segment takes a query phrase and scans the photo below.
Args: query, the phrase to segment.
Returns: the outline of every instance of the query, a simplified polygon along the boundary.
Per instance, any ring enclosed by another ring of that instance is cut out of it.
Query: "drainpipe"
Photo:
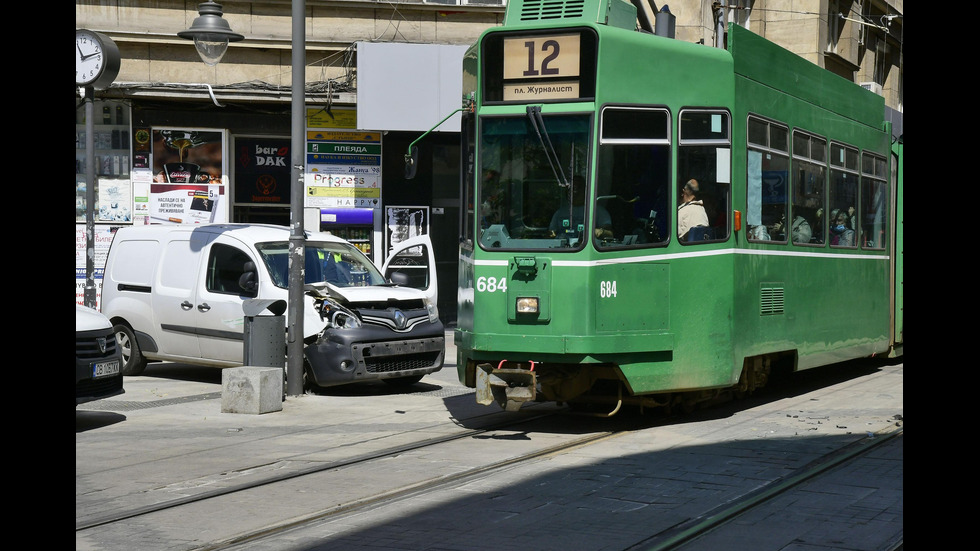
[[[715,45],[717,48],[724,49],[726,48],[725,39],[725,31],[727,27],[726,16],[727,13],[726,0],[718,0],[712,3],[712,8],[714,13],[716,26],[716,36]]]

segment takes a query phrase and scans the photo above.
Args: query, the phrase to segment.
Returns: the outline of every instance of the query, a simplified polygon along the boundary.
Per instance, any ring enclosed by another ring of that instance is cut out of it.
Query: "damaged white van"
[[[245,300],[288,300],[289,227],[252,224],[214,224],[193,226],[137,226],[118,229],[109,249],[103,281],[102,311],[111,321],[123,354],[123,374],[141,374],[148,361],[170,361],[222,367],[242,366],[244,352]],[[427,374],[441,370],[445,353],[444,330],[436,306],[437,281],[431,243],[426,235],[401,242],[382,268],[390,280],[355,246],[331,234],[306,232],[305,251],[304,364],[307,383],[322,387],[378,379],[394,385],[414,384]]]

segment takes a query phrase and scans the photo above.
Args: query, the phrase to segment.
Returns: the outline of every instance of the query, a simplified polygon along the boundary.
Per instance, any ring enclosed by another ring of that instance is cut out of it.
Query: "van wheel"
[[[113,330],[116,337],[117,343],[121,350],[123,362],[122,371],[123,375],[130,376],[140,375],[145,369],[147,365],[147,360],[141,353],[134,334],[132,330],[127,325],[119,324],[114,326]]]
[[[313,394],[321,388],[314,382],[314,380],[312,373],[312,368],[308,360],[304,358],[302,382],[302,389],[304,394]]]
[[[414,376],[400,377],[394,378],[382,379],[384,383],[385,383],[394,387],[404,387],[413,385],[418,382],[423,378],[423,375],[418,375]]]

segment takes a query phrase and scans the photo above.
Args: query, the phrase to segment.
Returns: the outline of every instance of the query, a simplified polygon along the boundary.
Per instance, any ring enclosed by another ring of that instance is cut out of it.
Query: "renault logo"
[[[407,318],[403,313],[403,312],[399,310],[395,310],[394,314],[394,318],[395,324],[397,329],[405,329],[407,322]]]

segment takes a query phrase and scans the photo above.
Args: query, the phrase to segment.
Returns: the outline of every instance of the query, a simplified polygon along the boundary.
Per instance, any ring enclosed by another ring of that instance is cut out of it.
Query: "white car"
[[[123,387],[122,362],[121,350],[116,341],[111,323],[104,315],[95,310],[76,303],[76,405],[124,393]]]

